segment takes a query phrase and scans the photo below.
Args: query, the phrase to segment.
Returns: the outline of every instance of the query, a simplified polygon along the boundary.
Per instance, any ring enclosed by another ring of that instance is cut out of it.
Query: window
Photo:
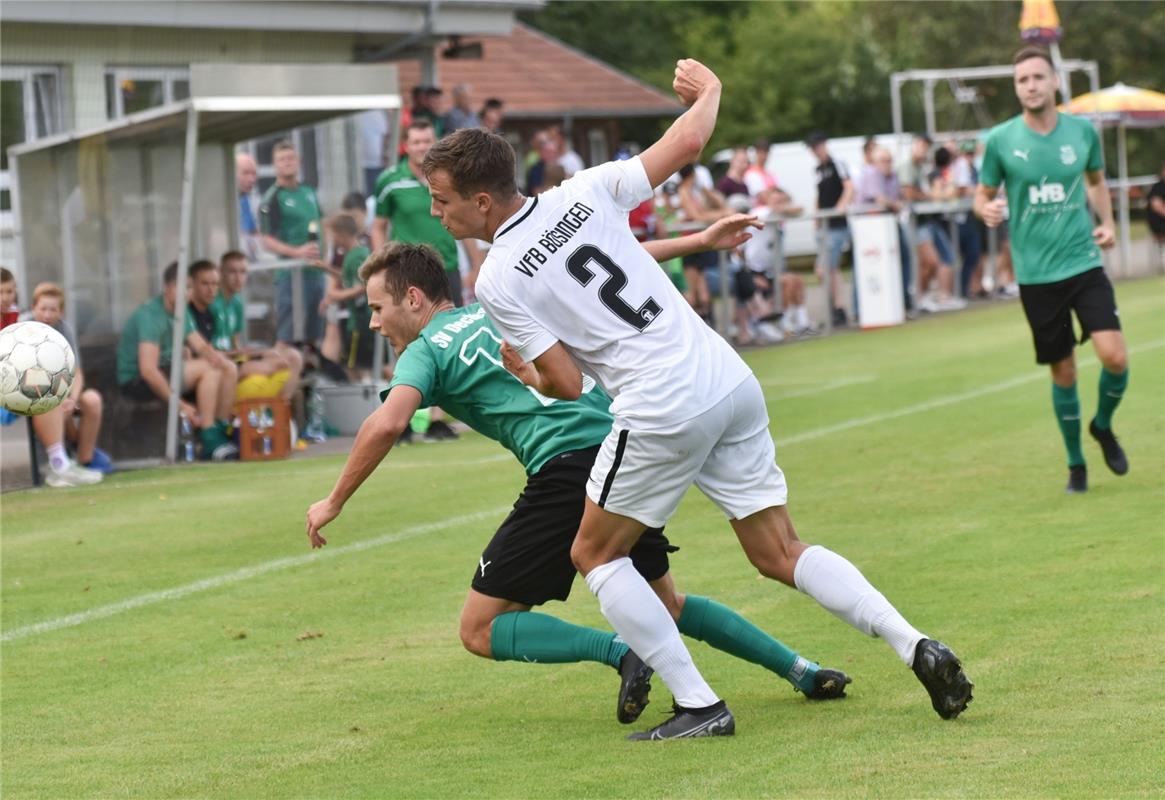
[[[0,66],[0,229],[12,229],[8,147],[61,132],[63,126],[60,71],[57,67],[33,66]]]
[[[106,70],[105,77],[107,115],[109,119],[115,119],[151,108],[187,99],[190,93],[189,82],[189,69],[183,68],[110,67]]]

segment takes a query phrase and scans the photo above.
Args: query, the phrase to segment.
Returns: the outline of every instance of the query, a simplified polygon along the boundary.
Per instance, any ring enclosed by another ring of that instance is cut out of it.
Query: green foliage
[[[1118,285],[1133,380],[1115,420],[1133,467],[1122,479],[1106,473],[1094,443],[1086,442],[1093,488],[1084,496],[1064,495],[1065,460],[1049,404],[1047,370],[1035,367],[1019,303],[1000,303],[878,332],[841,335],[747,354],[765,390],[799,536],[845,554],[923,631],[951,643],[977,685],[971,709],[954,723],[938,720],[913,676],[884,643],[856,633],[799,593],[756,576],[717,509],[693,490],[668,526],[678,587],[725,602],[811,659],[846,670],[855,680],[845,701],[811,704],[770,673],[693,642],[693,658],[738,716],[735,739],[658,745],[628,743],[614,717],[617,677],[608,666],[492,663],[463,652],[456,619],[480,550],[522,486],[523,473],[508,453],[479,436],[394,451],[326,531],[330,545],[312,558],[303,532],[306,506],[329,490],[341,465],[337,457],[268,464],[201,465],[116,474],[97,487],[3,495],[3,632],[120,603],[122,611],[2,643],[3,798],[605,798],[888,797],[1124,798],[1160,796],[1161,779],[1165,484],[1164,349],[1165,281],[1155,278]],[[571,600],[541,609],[576,623],[606,627],[591,593],[577,580]],[[1097,364],[1087,346],[1079,352],[1084,413],[1094,410]],[[658,679],[641,728],[663,720],[669,695]],[[132,606],[126,600],[188,586]]]
[[[672,64],[677,57],[692,56],[712,65],[725,82],[725,101],[713,146],[719,148],[765,136],[775,141],[795,140],[818,128],[836,137],[892,130],[889,75],[900,70],[1007,64],[1021,43],[1018,28],[1021,3],[932,0],[921,2],[759,2],[751,3],[677,2],[584,2],[552,0],[543,11],[526,13],[523,19],[563,40],[663,89],[670,88]],[[1165,3],[1061,2],[1057,4],[1064,31],[1061,49],[1066,58],[1098,61],[1102,86],[1120,82],[1165,91]],[[1009,80],[978,82],[986,120],[979,119],[968,106],[960,106],[944,86],[936,91],[939,124],[944,130],[971,129],[1006,119],[1018,111]],[[1164,139],[1159,133],[1141,132],[1129,139],[1133,173],[1157,172]],[[921,88],[916,82],[903,94],[906,129],[923,127]],[[1073,80],[1074,94],[1087,91],[1087,78],[1077,72]]]

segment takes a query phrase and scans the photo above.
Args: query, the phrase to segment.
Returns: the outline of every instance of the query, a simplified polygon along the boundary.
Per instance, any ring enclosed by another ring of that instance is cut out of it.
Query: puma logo
[[[1026,162],[1028,161],[1030,150],[1022,150],[1016,149],[1012,151],[1014,156],[1023,160]]]
[[[492,560],[489,562],[485,562],[481,556],[479,559],[479,563],[481,575],[484,579],[485,572],[488,565],[492,564]]]

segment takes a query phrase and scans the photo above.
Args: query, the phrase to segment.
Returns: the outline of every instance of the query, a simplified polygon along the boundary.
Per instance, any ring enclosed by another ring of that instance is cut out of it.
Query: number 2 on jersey
[[[598,294],[600,301],[615,315],[639,331],[643,331],[658,315],[662,310],[654,298],[649,296],[638,309],[632,307],[618,294],[627,286],[628,280],[626,272],[619,266],[603,251],[592,245],[583,245],[570,255],[566,263],[568,273],[583,286],[587,287],[596,276],[588,265],[593,262],[610,275],[599,287]]]

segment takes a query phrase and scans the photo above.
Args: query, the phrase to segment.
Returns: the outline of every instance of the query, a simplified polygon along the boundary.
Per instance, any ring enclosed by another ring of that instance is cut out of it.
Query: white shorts
[[[768,428],[768,417],[763,391],[752,375],[715,406],[691,420],[671,427],[639,430],[622,425],[618,419],[602,445],[587,483],[587,496],[607,511],[635,519],[648,527],[662,527],[674,513],[689,486],[694,484],[731,519],[740,519],[767,508],[787,504],[787,488],[784,475],[775,462],[775,449]]]

